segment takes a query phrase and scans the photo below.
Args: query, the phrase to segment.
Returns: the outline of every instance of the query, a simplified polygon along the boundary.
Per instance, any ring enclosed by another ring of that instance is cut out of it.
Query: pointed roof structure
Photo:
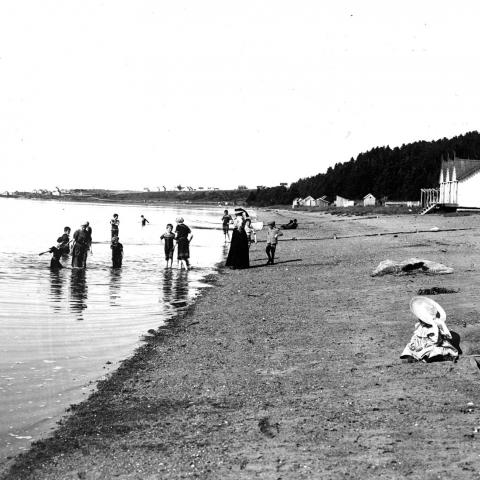
[[[453,159],[447,157],[447,160],[442,158],[440,180],[445,179],[446,182],[450,181],[461,181],[480,171],[480,159],[462,159],[455,156],[455,153]]]

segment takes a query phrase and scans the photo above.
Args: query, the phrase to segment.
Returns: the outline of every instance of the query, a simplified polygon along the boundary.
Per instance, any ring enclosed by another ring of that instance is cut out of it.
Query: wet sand
[[[215,284],[190,310],[155,335],[86,401],[73,408],[51,438],[34,444],[29,452],[17,458],[3,479],[174,479],[185,478],[244,479],[378,478],[389,479],[480,478],[480,375],[472,354],[480,353],[480,302],[477,291],[480,278],[480,216],[437,216],[333,217],[329,215],[294,212],[301,228],[285,232],[277,250],[277,265],[265,267],[264,232],[258,234],[259,243],[252,248],[250,270],[226,270],[213,280]],[[413,332],[415,320],[409,310],[409,300],[421,289],[436,287],[459,289],[458,293],[433,296],[447,311],[447,326],[460,335],[464,353],[458,362],[404,363],[398,358]],[[430,276],[420,273],[396,276],[370,277],[370,273],[383,259],[403,260],[413,257],[433,260],[454,268],[452,275]],[[293,216],[291,212],[265,211],[260,219],[285,223]],[[446,231],[430,232],[434,226]]]

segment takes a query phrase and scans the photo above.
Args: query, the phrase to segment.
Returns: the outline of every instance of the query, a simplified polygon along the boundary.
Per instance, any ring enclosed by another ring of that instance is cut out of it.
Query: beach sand
[[[423,216],[335,217],[321,213],[262,211],[260,220],[285,223],[295,215],[300,225],[298,230],[285,231],[277,249],[277,265],[266,267],[265,242],[252,246],[250,270],[225,270],[213,280],[214,284],[188,311],[153,337],[86,401],[72,409],[52,438],[35,443],[29,452],[19,457],[3,479],[171,479],[190,478],[213,479],[374,479],[467,479],[480,478],[480,373],[471,355],[480,352],[480,301],[478,294],[480,271],[480,216]],[[457,288],[460,292],[432,297],[446,310],[448,327],[460,335],[463,352],[458,362],[406,363],[398,358],[413,333],[415,320],[409,309],[409,301],[420,289],[434,287]],[[422,273],[373,277],[369,274],[383,259],[404,260],[413,257],[436,261],[454,268],[454,274],[429,276]],[[432,227],[450,231],[429,232]],[[264,240],[266,232],[259,232],[258,239]]]

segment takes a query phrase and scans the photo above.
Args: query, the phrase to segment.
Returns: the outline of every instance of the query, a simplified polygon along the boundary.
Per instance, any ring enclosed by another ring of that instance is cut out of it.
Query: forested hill
[[[446,138],[434,141],[419,141],[391,149],[389,146],[374,148],[345,163],[339,163],[330,168],[324,173],[295,181],[288,189],[282,186],[252,191],[247,199],[247,203],[263,205],[291,203],[294,198],[312,195],[315,199],[324,195],[332,202],[337,194],[350,199],[361,199],[370,192],[378,199],[385,197],[391,200],[419,200],[421,188],[438,187],[441,159],[456,154],[457,157],[480,159],[480,134],[476,130],[450,139]]]

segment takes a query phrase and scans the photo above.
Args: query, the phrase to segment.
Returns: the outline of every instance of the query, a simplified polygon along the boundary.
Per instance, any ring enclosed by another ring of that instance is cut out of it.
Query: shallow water
[[[206,285],[203,281],[206,275],[215,272],[215,265],[224,259],[223,233],[217,229],[223,209],[162,206],[91,204],[34,200],[0,199],[0,221],[3,227],[0,246],[0,461],[27,448],[32,440],[38,439],[51,429],[68,406],[81,400],[92,390],[94,383],[132,353],[148,330],[158,328],[178,310],[186,307]],[[62,261],[66,268],[58,271],[49,271],[50,254],[38,255],[55,244],[67,224],[72,228],[72,234],[84,220],[88,220],[93,228],[93,247],[87,261],[87,269],[70,269],[69,259]],[[192,270],[187,271],[176,268],[166,270],[160,238],[167,222],[172,222],[180,214],[192,229],[194,237],[191,246]],[[109,219],[118,212],[120,221],[120,240],[124,247],[124,260],[122,269],[111,269],[110,232]],[[140,221],[142,213],[151,223],[142,228]]]

